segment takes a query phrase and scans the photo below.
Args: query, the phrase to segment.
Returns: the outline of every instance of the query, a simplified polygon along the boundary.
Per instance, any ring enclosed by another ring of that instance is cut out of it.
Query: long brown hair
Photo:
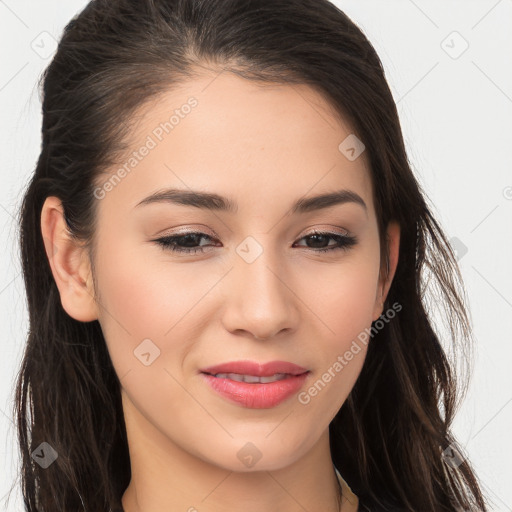
[[[450,430],[464,384],[445,352],[429,312],[428,297],[434,295],[449,324],[443,343],[467,355],[473,342],[460,272],[449,244],[411,170],[405,150],[398,114],[379,57],[365,35],[344,13],[327,0],[94,0],[66,26],[55,56],[41,78],[43,98],[42,149],[19,212],[22,267],[27,296],[30,327],[22,364],[16,385],[15,410],[22,461],[21,478],[26,511],[107,511],[121,508],[121,497],[132,476],[118,378],[114,370],[98,320],[82,324],[64,312],[45,249],[40,227],[42,204],[51,194],[61,199],[70,233],[87,246],[93,263],[97,202],[93,192],[98,177],[124,147],[132,115],[143,103],[177,84],[193,79],[196,69],[226,70],[249,80],[308,85],[321,92],[364,143],[370,166],[383,256],[386,256],[386,226],[395,219],[401,227],[399,262],[384,308],[396,303],[402,306],[400,313],[372,335],[363,369],[350,395],[329,426],[332,460],[359,498],[362,507],[429,512],[488,509],[467,457],[454,464],[445,455],[445,450],[461,450]],[[34,461],[32,454],[44,441],[59,455],[46,470]]]

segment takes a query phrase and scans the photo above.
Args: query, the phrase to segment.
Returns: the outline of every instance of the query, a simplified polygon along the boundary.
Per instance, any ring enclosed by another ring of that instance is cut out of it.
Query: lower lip
[[[260,409],[271,408],[276,406],[281,403],[299,390],[303,385],[309,372],[295,376],[290,376],[281,380],[269,383],[252,383],[240,382],[225,378],[218,378],[208,374],[202,373],[201,374],[208,384],[219,394],[233,402],[248,408]]]

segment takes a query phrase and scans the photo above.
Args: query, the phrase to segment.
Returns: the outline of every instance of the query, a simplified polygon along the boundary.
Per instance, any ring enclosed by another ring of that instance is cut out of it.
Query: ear
[[[399,256],[400,228],[399,224],[395,221],[393,221],[388,224],[386,235],[387,241],[387,261],[382,261],[381,266],[380,275],[377,291],[373,317],[373,321],[376,321],[383,312],[385,302],[395,274]]]
[[[94,298],[94,291],[89,257],[85,249],[75,240],[70,236],[61,202],[59,198],[52,196],[47,197],[41,211],[41,229],[47,255],[53,276],[59,291],[63,308],[72,318],[82,322],[88,322],[99,318],[97,304]]]

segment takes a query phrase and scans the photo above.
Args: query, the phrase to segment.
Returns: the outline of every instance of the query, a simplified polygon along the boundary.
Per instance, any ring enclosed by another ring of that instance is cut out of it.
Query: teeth
[[[267,376],[263,377],[248,375],[244,375],[233,373],[219,373],[214,375],[217,378],[227,378],[234,381],[250,383],[269,383],[284,379],[289,375],[284,373],[278,373],[271,376]]]
[[[260,377],[259,378],[259,382],[264,383],[274,382],[276,381],[285,379],[288,375],[286,374],[280,373],[282,374],[276,374],[272,376]]]

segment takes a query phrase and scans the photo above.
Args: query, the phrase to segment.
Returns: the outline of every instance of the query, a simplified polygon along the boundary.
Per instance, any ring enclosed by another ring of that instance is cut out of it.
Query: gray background
[[[473,464],[496,511],[512,511],[511,463],[512,429],[512,338],[512,228],[512,59],[512,0],[470,1],[394,0],[345,0],[335,2],[366,34],[381,57],[400,115],[410,161],[433,206],[433,210],[459,254],[477,342],[472,379],[466,399],[457,416],[453,430]],[[1,245],[7,249],[1,253],[0,312],[3,329],[0,383],[0,426],[3,442],[0,446],[0,510],[17,511],[23,509],[17,486],[7,502],[7,495],[16,476],[18,459],[14,426],[11,416],[14,378],[19,368],[28,323],[17,245],[17,228],[13,219],[26,182],[34,169],[40,147],[40,104],[35,83],[50,59],[63,27],[74,14],[86,5],[86,1],[0,0],[0,113],[1,176],[0,205]],[[442,313],[436,311],[436,316],[442,331]]]

